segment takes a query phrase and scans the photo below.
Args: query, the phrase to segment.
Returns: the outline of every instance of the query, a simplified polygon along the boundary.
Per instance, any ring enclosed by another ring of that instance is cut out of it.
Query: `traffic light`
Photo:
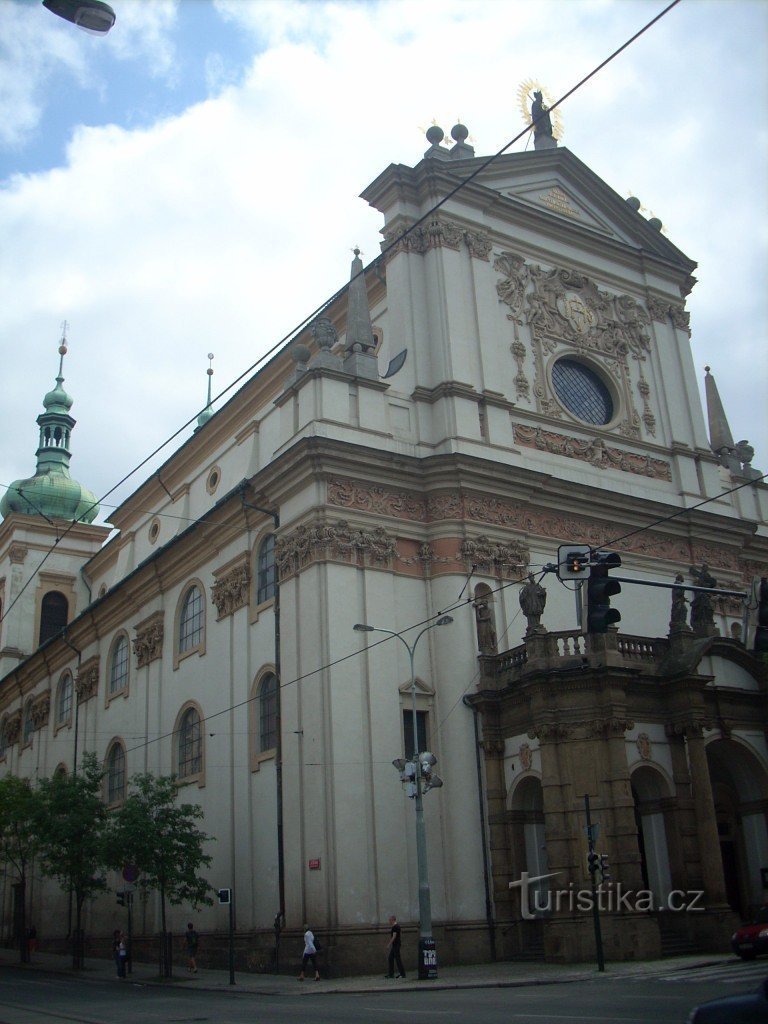
[[[621,583],[609,577],[609,571],[622,566],[621,558],[616,552],[597,551],[593,553],[589,578],[587,584],[587,633],[606,633],[610,625],[621,620],[620,612],[610,606],[610,598],[621,592]]]
[[[590,851],[587,856],[588,868],[590,875],[594,876],[596,872],[600,870],[599,861],[599,856],[595,851]]]
[[[589,545],[570,544],[558,546],[558,555],[557,575],[560,580],[571,579],[585,579],[589,574],[589,569],[591,550]]]
[[[768,653],[768,578],[762,577],[758,582],[756,578],[753,592],[757,598],[756,626],[754,637],[754,653]]]
[[[607,854],[599,854],[599,868],[603,882],[609,881],[611,877],[610,872],[610,868]]]
[[[116,899],[117,905],[121,906],[125,906],[125,895],[126,895],[124,891],[116,891]]]

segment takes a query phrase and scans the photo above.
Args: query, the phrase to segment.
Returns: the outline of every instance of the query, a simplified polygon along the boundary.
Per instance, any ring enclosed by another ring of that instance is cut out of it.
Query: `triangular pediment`
[[[496,192],[540,216],[543,223],[569,224],[634,248],[652,252],[661,257],[684,265],[690,271],[695,266],[666,236],[629,202],[616,192],[567,149],[558,148],[542,151],[511,154],[499,158],[478,174],[472,183]]]

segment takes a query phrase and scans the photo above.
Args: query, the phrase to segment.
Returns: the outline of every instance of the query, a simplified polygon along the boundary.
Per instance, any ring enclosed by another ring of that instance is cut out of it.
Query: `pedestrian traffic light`
[[[755,580],[753,592],[757,599],[756,624],[753,646],[755,653],[768,653],[768,578],[764,577]]]
[[[591,550],[588,544],[572,544],[558,546],[558,557],[557,574],[559,579],[585,579],[589,574],[589,570]]]
[[[595,851],[590,851],[587,856],[588,868],[590,875],[594,876],[599,869],[599,856]]]
[[[125,891],[116,891],[116,899],[117,905],[121,906],[125,906]]]
[[[610,868],[607,854],[599,854],[599,868],[603,882],[609,881],[611,877],[610,872]]]
[[[592,554],[590,574],[587,584],[587,633],[606,633],[610,625],[621,620],[619,610],[610,607],[610,598],[621,592],[621,583],[609,577],[609,571],[622,566],[621,558],[616,552],[597,551]]]

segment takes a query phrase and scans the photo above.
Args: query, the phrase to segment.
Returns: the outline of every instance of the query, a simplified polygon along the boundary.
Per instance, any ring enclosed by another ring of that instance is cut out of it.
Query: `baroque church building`
[[[35,476],[14,482],[0,502],[0,772],[35,778],[73,769],[86,750],[104,760],[104,801],[119,807],[134,772],[175,773],[185,800],[200,804],[211,843],[210,883],[234,890],[238,966],[269,962],[278,922],[297,947],[305,920],[324,936],[328,968],[341,972],[371,969],[395,913],[412,954],[420,916],[419,885],[428,869],[433,931],[441,964],[536,955],[557,962],[595,957],[593,921],[573,895],[591,888],[586,809],[594,825],[592,850],[608,860],[601,915],[606,958],[626,960],[680,947],[725,950],[734,920],[766,899],[768,856],[768,762],[765,659],[753,651],[754,618],[742,599],[768,571],[768,489],[752,466],[748,442],[734,443],[711,373],[706,372],[707,417],[699,401],[685,301],[696,266],[664,234],[547,132],[538,131],[535,149],[481,161],[457,124],[449,147],[435,126],[417,166],[391,164],[361,194],[383,216],[382,254],[367,270],[356,252],[348,290],[214,412],[209,404],[191,437],[100,526],[96,498],[71,478],[72,399],[64,388],[64,341],[55,388],[44,397]],[[579,610],[585,588],[550,571],[563,544],[617,552],[621,559],[620,622],[590,633]],[[434,755],[442,783],[423,795],[426,865],[417,843],[413,801],[391,762],[413,756],[415,744]],[[27,920],[46,921],[43,945],[65,942],[68,896],[35,875],[28,888]],[[115,896],[108,893],[87,906],[86,933],[97,942],[114,928]],[[151,893],[134,904],[133,933],[147,945],[159,929],[158,904]],[[210,947],[228,931],[229,908],[213,904],[194,918]],[[13,934],[12,873],[0,879],[3,938]],[[183,932],[190,908],[172,908],[170,928]]]

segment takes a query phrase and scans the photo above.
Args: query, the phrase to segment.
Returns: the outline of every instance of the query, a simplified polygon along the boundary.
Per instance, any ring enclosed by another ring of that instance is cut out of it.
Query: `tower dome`
[[[92,522],[100,510],[95,494],[70,477],[69,465],[71,457],[70,446],[71,433],[76,422],[69,413],[73,400],[63,387],[63,359],[67,351],[66,338],[64,334],[59,347],[60,363],[55,387],[43,397],[44,412],[36,418],[40,429],[36,473],[32,477],[14,481],[0,501],[0,515],[6,517],[14,512],[51,519],[79,520],[86,523]]]

